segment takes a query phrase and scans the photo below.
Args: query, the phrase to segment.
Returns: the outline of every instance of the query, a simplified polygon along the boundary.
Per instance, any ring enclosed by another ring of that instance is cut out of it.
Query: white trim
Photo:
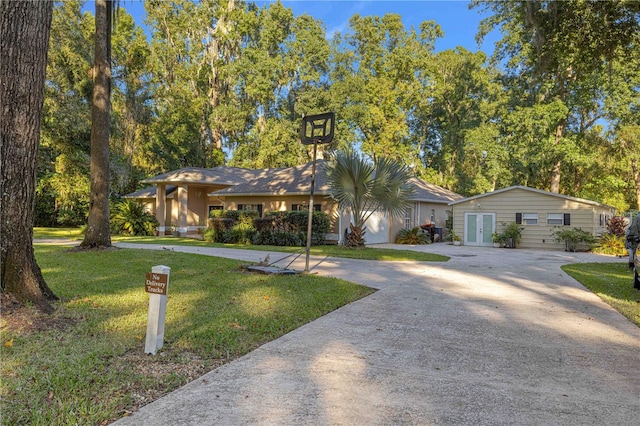
[[[496,218],[497,214],[494,212],[478,212],[470,211],[468,212],[464,212],[463,235],[462,239],[465,245],[476,246],[493,246],[492,238],[487,242],[483,242],[483,236],[487,234],[482,225],[482,220],[483,216],[492,216],[492,228],[489,233],[492,236],[496,229]],[[469,241],[469,232],[467,228],[468,218],[471,215],[476,216],[476,236],[476,241]]]

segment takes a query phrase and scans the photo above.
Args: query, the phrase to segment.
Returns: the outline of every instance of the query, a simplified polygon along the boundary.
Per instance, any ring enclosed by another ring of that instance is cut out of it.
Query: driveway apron
[[[581,262],[620,262],[624,260],[589,254],[451,246],[442,243],[413,248],[451,256],[449,262],[383,262],[311,257],[312,271],[324,276],[334,276],[380,289],[376,293],[339,309],[213,371],[114,423],[118,425],[330,425],[637,425],[640,414],[640,329],[559,269],[562,264]],[[265,259],[265,252],[173,246],[144,248],[173,250],[255,261]],[[303,256],[292,267],[304,269]],[[286,255],[271,252],[271,261]],[[117,244],[122,247],[143,248],[132,244]]]

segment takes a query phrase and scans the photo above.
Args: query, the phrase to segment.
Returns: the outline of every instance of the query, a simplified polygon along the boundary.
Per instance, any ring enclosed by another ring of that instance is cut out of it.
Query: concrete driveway
[[[638,425],[640,416],[640,329],[560,270],[561,265],[574,262],[627,262],[623,259],[587,254],[452,246],[440,243],[414,249],[447,254],[452,260],[443,263],[401,262],[390,263],[341,259],[312,259],[312,270],[322,275],[335,276],[381,289],[368,297],[337,310],[274,341],[233,362],[215,370],[116,423],[120,425],[230,425],[260,424],[277,425],[414,425]],[[257,260],[264,259],[265,253],[175,246],[173,250]],[[304,269],[303,257],[293,266]],[[281,255],[271,252],[272,261]]]

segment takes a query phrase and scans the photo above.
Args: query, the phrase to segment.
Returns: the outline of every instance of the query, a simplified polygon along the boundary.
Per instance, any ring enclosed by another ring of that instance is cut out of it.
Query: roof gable
[[[516,185],[497,190],[492,192],[489,192],[470,197],[460,199],[449,203],[449,205],[454,205],[469,201],[493,196],[497,194],[504,193],[515,190],[522,190],[547,196],[555,197],[561,199],[582,203],[595,206],[610,207],[600,203],[585,199],[550,192],[534,188],[524,186]]]

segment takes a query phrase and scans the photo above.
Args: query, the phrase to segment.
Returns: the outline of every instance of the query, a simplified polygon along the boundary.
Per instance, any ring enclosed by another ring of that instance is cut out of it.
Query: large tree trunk
[[[637,160],[632,158],[631,162],[632,174],[634,181],[635,185],[636,199],[637,204],[636,208],[640,211],[640,167]]]
[[[1,113],[0,134],[0,195],[0,262],[2,291],[11,294],[21,301],[29,301],[46,312],[53,312],[49,301],[58,299],[47,286],[35,258],[33,248],[33,233],[36,174],[48,46],[53,4],[52,0],[27,1],[0,0],[0,109]]]
[[[561,175],[562,159],[558,158],[554,163],[552,167],[551,175],[550,188],[550,192],[558,194],[560,191]],[[562,120],[556,128],[555,137],[555,146],[559,147],[562,142],[564,135],[565,125],[566,121]]]
[[[110,182],[109,159],[110,117],[110,86],[111,82],[110,45],[112,2],[108,0],[96,0],[94,65],[92,69],[93,83],[90,174],[91,174],[90,197],[88,224],[85,236],[81,246],[86,248],[105,247],[111,246],[109,213],[109,190]]]

